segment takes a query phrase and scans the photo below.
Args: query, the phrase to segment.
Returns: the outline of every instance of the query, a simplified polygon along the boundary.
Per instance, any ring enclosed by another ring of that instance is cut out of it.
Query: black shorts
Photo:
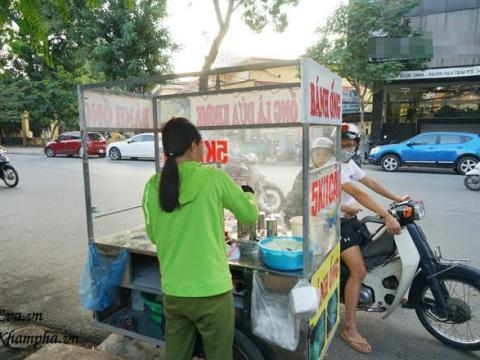
[[[360,246],[363,242],[365,240],[365,236],[363,232],[362,226],[356,216],[352,218],[341,218],[341,243],[340,241],[341,248],[341,252],[342,252],[351,247],[356,246]]]

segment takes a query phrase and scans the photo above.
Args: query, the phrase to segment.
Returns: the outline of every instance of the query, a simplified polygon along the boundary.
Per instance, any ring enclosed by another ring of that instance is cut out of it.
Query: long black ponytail
[[[166,158],[162,172],[159,191],[160,205],[162,210],[169,213],[180,207],[179,200],[179,187],[180,189],[179,173],[176,158],[183,155],[191,146],[194,141],[198,145],[201,140],[201,136],[197,128],[185,118],[172,118],[162,127],[162,141],[164,154]]]

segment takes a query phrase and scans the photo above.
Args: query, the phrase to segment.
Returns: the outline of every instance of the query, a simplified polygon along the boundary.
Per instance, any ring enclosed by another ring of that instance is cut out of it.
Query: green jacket
[[[203,166],[199,163],[191,161],[179,164],[180,184],[179,208],[169,214],[161,210],[159,200],[160,173],[152,176],[145,186],[143,201],[147,237],[156,245],[162,279],[162,290],[166,295],[185,297],[203,297],[216,295],[232,290],[232,285],[224,239],[224,208],[228,209],[243,223],[254,224],[259,216],[254,194],[243,192],[224,171],[215,168]]]

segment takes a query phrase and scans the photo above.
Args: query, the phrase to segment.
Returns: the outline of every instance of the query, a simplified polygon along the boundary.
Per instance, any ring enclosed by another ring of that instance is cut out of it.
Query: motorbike
[[[6,149],[0,146],[0,178],[4,181],[7,186],[12,188],[16,186],[19,182],[19,178],[18,174],[16,170],[13,166],[9,164],[10,162],[9,158],[5,155],[6,153]]]
[[[475,168],[467,172],[464,181],[465,186],[470,190],[475,191],[480,191],[480,162],[478,162],[475,167]]]
[[[238,185],[246,184],[250,186],[254,189],[258,204],[260,210],[270,213],[276,213],[280,211],[284,198],[283,192],[281,190],[277,185],[270,181],[266,180],[266,174],[258,168],[257,164],[258,160],[256,155],[252,153],[247,154],[241,154],[236,157],[231,157],[229,161],[224,167],[224,169]]]
[[[390,204],[389,211],[399,222],[402,227],[402,234],[393,236],[387,233],[383,220],[372,216],[368,216],[360,220],[360,230],[365,240],[360,246],[367,270],[367,274],[362,284],[358,309],[368,312],[384,312],[383,319],[387,318],[400,307],[414,310],[423,327],[433,336],[448,346],[467,351],[480,350],[480,329],[478,325],[478,319],[480,315],[480,270],[468,266],[469,261],[460,259],[444,259],[439,248],[434,252],[430,247],[423,231],[416,221],[425,217],[425,208],[422,202],[410,200],[405,202]],[[341,299],[343,302],[343,292],[348,276],[348,269],[342,263],[341,272]]]

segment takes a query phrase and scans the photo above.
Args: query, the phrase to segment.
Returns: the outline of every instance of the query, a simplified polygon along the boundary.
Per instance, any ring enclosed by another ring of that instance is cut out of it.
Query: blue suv
[[[464,174],[475,167],[476,163],[480,160],[480,135],[472,133],[450,132],[432,132],[428,133],[423,133],[397,144],[392,144],[379,146],[372,148],[369,154],[369,161],[374,164],[380,165],[383,170],[391,172],[397,170],[401,166],[427,166],[452,167],[457,173]]]

